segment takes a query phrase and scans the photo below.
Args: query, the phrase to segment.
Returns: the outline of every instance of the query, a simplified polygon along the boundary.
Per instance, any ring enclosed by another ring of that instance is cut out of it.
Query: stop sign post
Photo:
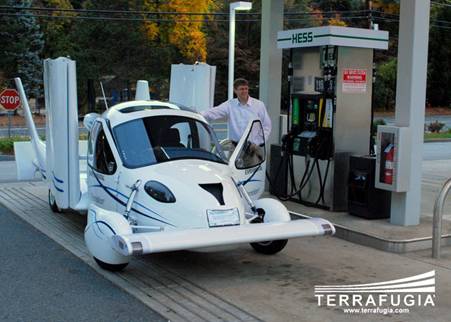
[[[20,105],[21,104],[20,99],[18,92],[14,89],[4,89],[0,94],[0,105],[5,109],[8,111],[8,137],[12,136],[11,135],[10,130],[11,132],[11,116],[13,113]]]

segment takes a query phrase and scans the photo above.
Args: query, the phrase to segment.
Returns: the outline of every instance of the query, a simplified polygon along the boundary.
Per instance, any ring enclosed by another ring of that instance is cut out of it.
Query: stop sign
[[[0,103],[6,110],[10,110],[12,111],[18,108],[21,104],[18,92],[14,89],[4,89],[0,94]]]

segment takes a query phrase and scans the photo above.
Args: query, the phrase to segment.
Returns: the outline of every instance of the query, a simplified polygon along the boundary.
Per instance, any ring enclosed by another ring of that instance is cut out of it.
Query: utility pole
[[[372,12],[373,14],[372,10],[373,12],[372,5],[372,0],[366,0],[367,4],[367,7],[369,11],[368,16],[369,29],[373,29],[373,17]]]

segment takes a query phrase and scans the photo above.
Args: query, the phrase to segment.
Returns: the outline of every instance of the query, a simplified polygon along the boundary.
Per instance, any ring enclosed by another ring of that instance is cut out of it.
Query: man
[[[271,132],[271,122],[265,106],[263,102],[249,96],[249,90],[248,81],[242,78],[239,78],[234,81],[234,92],[238,98],[231,99],[215,107],[201,113],[206,119],[209,122],[221,119],[227,119],[229,130],[229,139],[236,144],[240,139],[244,132],[248,124],[251,120],[259,119],[262,123],[265,139],[266,142]]]

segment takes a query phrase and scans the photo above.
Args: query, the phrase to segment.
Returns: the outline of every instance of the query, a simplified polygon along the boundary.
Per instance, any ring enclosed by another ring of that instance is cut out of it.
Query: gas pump
[[[290,50],[289,76],[290,102],[287,118],[287,133],[282,139],[280,166],[270,166],[276,173],[271,175],[274,180],[281,180],[277,173],[286,174],[285,190],[278,187],[277,191],[286,191],[285,198],[311,206],[339,211],[347,210],[348,203],[347,194],[350,155],[367,155],[370,140],[373,49],[388,49],[388,32],[375,30],[330,26],[320,27],[280,31],[277,38],[278,48]],[[301,35],[308,35],[305,39]]]
[[[320,49],[321,59],[321,77],[314,77],[314,86],[313,91],[297,91],[297,88],[289,87],[292,89],[291,98],[291,115],[289,127],[291,133],[287,136],[291,139],[287,144],[287,149],[288,155],[300,156],[305,158],[305,168],[299,185],[296,185],[294,170],[294,162],[292,157],[288,163],[289,168],[288,170],[290,175],[291,197],[297,196],[297,201],[310,205],[322,207],[326,207],[324,199],[324,190],[331,159],[334,151],[333,144],[333,119],[335,95],[336,71],[336,46],[325,46]],[[318,198],[313,202],[304,199],[302,193],[314,174],[315,170],[319,185]],[[324,174],[321,172],[320,161],[327,161]]]

